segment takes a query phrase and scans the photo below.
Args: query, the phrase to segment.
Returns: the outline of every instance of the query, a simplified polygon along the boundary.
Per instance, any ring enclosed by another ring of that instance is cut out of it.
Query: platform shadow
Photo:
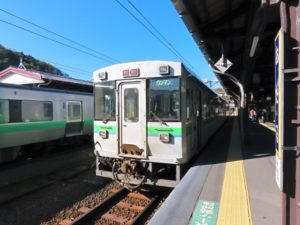
[[[261,125],[257,123],[249,123],[247,129],[248,127],[245,140],[245,144],[243,146],[243,156],[244,160],[249,159],[265,157],[274,156],[275,154],[275,133],[272,131]]]
[[[212,138],[202,151],[198,157],[198,158],[192,161],[193,166],[201,165],[216,164],[225,163],[229,161],[244,160],[274,156],[275,153],[274,144],[275,133],[271,131],[263,126],[259,124],[249,123],[247,127],[246,134],[245,143],[240,146],[235,146],[240,148],[242,154],[237,154],[232,157],[228,158],[228,153],[231,141],[232,130],[233,128],[234,118],[228,118],[227,122],[223,126]]]

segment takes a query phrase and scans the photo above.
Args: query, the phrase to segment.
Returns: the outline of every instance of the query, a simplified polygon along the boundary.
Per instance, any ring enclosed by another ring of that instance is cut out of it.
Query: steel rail
[[[124,188],[122,188],[119,190],[111,196],[88,211],[77,218],[71,223],[68,225],[82,225],[87,224],[87,222],[91,220],[96,216],[102,214],[107,211],[117,202],[125,196],[128,192],[128,190]]]

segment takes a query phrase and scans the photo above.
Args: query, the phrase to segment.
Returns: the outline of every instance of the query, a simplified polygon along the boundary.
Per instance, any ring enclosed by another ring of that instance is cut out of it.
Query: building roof
[[[11,66],[1,71],[0,72],[0,83],[7,83],[25,85],[43,85],[43,87],[56,88],[61,89],[72,90],[92,92],[93,90],[93,83],[90,81],[86,81],[73,78],[65,76],[61,76],[54,74],[47,73],[34,70],[22,69]]]

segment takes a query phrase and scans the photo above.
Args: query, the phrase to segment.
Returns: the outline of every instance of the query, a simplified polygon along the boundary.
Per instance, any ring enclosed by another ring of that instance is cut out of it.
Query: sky
[[[197,45],[170,0],[84,0],[53,0],[49,1],[33,0],[24,1],[14,0],[1,0],[0,9],[0,44],[8,48],[34,57],[54,65],[74,78],[85,80],[91,80],[93,71],[117,63],[148,60],[160,60],[181,61],[195,73],[198,78],[205,81],[216,79]],[[15,17],[19,17],[52,32],[48,32]],[[172,46],[179,55],[170,50],[165,46]],[[153,34],[166,42],[162,44]],[[155,30],[146,22],[148,21],[152,24]],[[144,25],[137,22],[135,18],[141,21]],[[150,33],[144,26],[148,26]],[[131,11],[130,15],[127,10]],[[139,12],[145,17],[142,17]]]

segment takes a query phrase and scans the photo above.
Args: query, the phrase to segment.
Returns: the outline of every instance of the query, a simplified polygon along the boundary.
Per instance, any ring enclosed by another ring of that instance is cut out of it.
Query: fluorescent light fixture
[[[259,36],[255,36],[253,39],[251,48],[249,56],[252,57],[254,56],[256,49],[259,39]]]

